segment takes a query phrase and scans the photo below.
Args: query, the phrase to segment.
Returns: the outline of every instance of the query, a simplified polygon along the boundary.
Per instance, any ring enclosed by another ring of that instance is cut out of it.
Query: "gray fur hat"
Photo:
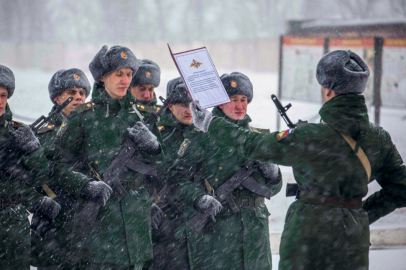
[[[186,87],[181,77],[179,77],[169,81],[167,85],[166,97],[167,97],[169,103],[173,104],[182,103],[188,103],[192,102]]]
[[[8,67],[1,65],[0,66],[0,87],[3,87],[7,89],[8,93],[8,99],[13,95],[15,87],[15,78],[13,73]]]
[[[317,70],[316,77],[320,85],[339,94],[361,94],[364,92],[370,72],[369,68],[363,60],[356,54],[354,52],[342,50],[337,50],[327,54],[322,57],[317,66]]]
[[[246,95],[248,103],[252,102],[253,96],[253,86],[249,78],[245,75],[239,72],[233,72],[230,74],[223,74],[220,78],[223,84],[228,95],[230,96],[238,94]]]
[[[158,87],[160,83],[160,78],[161,72],[159,66],[154,62],[150,60],[146,59],[139,59],[138,61],[139,65],[139,69],[138,70],[133,77],[132,81],[130,86],[134,86],[144,84],[152,84],[156,87]]]
[[[139,67],[139,64],[136,57],[131,50],[125,47],[121,46],[114,46],[109,49],[107,45],[104,45],[99,52],[98,52],[89,65],[89,70],[90,70],[95,81],[99,83],[101,79],[104,75],[108,74],[113,71],[126,67],[133,69],[133,72],[136,73]]]
[[[53,103],[55,103],[54,98],[58,96],[67,89],[75,87],[79,87],[83,88],[86,92],[86,97],[90,95],[91,86],[85,74],[82,70],[75,68],[70,69],[66,70],[63,69],[56,72],[52,77],[48,85],[48,89],[50,98]]]

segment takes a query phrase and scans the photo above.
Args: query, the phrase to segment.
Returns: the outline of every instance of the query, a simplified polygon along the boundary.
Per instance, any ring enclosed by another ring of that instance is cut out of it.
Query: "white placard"
[[[194,103],[197,100],[203,108],[209,108],[230,102],[229,97],[221,81],[216,69],[206,48],[205,47],[189,51],[174,54],[170,51],[176,65]],[[169,44],[168,46],[170,50]]]

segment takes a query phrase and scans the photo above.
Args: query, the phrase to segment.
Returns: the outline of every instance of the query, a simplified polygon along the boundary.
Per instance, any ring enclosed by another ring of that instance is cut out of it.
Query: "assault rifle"
[[[287,106],[282,106],[282,105],[278,99],[273,93],[271,96],[271,97],[274,103],[277,108],[280,115],[283,119],[289,128],[294,128],[298,125],[293,124],[289,118],[286,113],[291,106],[292,106],[290,102]]]
[[[140,151],[131,138],[127,136],[118,155],[113,160],[104,172],[102,177],[88,164],[93,174],[98,180],[103,181],[113,189],[113,195],[120,199],[124,198],[129,193],[123,186],[119,174],[125,169],[129,169],[136,172],[152,176],[156,176],[157,170],[155,165],[145,164],[133,158],[137,151]],[[89,230],[93,228],[100,209],[100,205],[90,201],[85,204],[83,208],[76,216],[79,221],[79,227],[76,233],[80,234],[81,238],[85,240],[90,234]],[[147,125],[153,126],[164,109],[168,104],[168,100],[161,97],[159,97],[163,103],[163,107],[156,112],[150,114],[143,122]],[[74,255],[71,259],[73,263],[77,263],[80,259],[80,256]],[[82,246],[78,246],[79,250]]]
[[[277,97],[273,94],[272,93],[271,97],[274,103],[277,108],[280,115],[282,117],[289,128],[294,128],[298,125],[292,123],[286,113],[291,106],[290,102],[287,106],[284,107],[279,101]],[[295,196],[296,196],[299,189],[298,190],[298,185],[295,183],[288,183],[286,189],[286,197]]]
[[[244,164],[241,169],[234,174],[230,179],[218,188],[215,194],[217,199],[223,204],[227,203],[234,214],[240,211],[239,206],[235,203],[232,192],[237,188],[241,186],[247,189],[257,195],[265,198],[270,199],[272,193],[272,189],[259,184],[252,178],[250,176],[256,169],[256,165],[255,161],[248,160]],[[187,223],[192,230],[197,234],[200,234],[206,223],[211,219],[215,221],[214,217],[210,215],[209,211],[204,212],[199,212],[192,217]]]

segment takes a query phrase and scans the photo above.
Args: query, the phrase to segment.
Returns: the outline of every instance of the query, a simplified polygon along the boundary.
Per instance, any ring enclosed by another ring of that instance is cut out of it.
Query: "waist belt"
[[[20,195],[14,195],[16,196],[8,197],[0,197],[0,210],[5,210],[3,209],[9,208],[14,205],[14,206],[20,204],[21,204],[22,200]]]
[[[362,206],[362,199],[348,198],[340,198],[328,196],[317,195],[313,193],[299,190],[296,197],[299,200],[303,202],[320,205],[338,207],[352,209],[357,208],[361,208]]]

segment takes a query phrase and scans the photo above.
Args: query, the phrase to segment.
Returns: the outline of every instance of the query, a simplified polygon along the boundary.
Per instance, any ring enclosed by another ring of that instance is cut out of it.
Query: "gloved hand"
[[[104,206],[106,205],[106,203],[113,192],[112,188],[108,185],[102,181],[88,181],[82,189],[80,195],[86,199]]]
[[[139,120],[132,128],[128,128],[129,135],[139,148],[147,153],[151,155],[157,155],[161,153],[161,147],[158,141],[156,136],[141,122]]]
[[[209,210],[211,216],[213,217],[217,215],[222,209],[222,204],[216,199],[212,196],[208,195],[203,195],[197,199],[195,203],[195,207],[198,211],[203,212],[207,212],[205,211]]]
[[[44,218],[50,221],[53,221],[58,215],[61,209],[61,205],[49,197],[47,196],[43,196],[38,202],[34,203],[33,207],[28,210],[36,215],[42,218]]]
[[[163,216],[164,215],[162,210],[154,203],[151,206],[151,220],[153,229],[158,230],[159,226],[161,223]]]
[[[190,108],[192,112],[194,125],[199,129],[204,132],[207,132],[211,122],[212,121],[214,117],[213,117],[211,112],[201,107],[199,101],[196,101],[194,106],[193,103],[190,103]]]
[[[274,184],[278,184],[282,179],[282,177],[279,168],[276,164],[263,162],[257,161],[258,168],[260,169],[267,181],[267,183],[274,185]]]
[[[14,132],[10,132],[10,135],[12,138],[14,146],[24,155],[27,156],[39,148],[40,144],[40,143],[38,139],[33,132],[30,127],[26,125],[22,125]]]

